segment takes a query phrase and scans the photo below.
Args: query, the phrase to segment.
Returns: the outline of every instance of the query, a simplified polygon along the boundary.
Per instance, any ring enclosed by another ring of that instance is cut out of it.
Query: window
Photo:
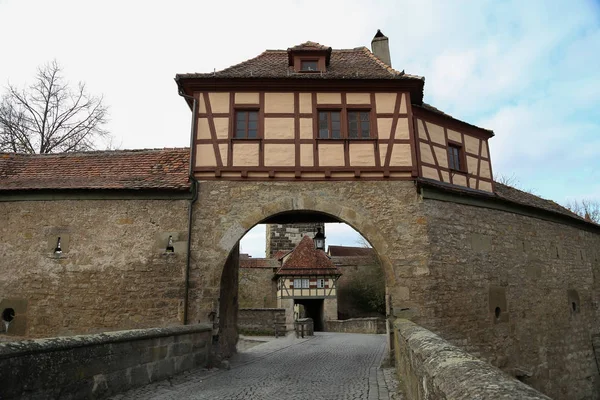
[[[456,145],[452,144],[448,144],[448,158],[449,168],[452,170],[461,170],[461,146]]]
[[[341,139],[341,124],[340,111],[319,111],[319,139]]]
[[[322,279],[317,279],[317,288],[324,288],[325,286],[325,279],[320,278]]]
[[[253,139],[258,137],[258,111],[252,110],[247,110],[243,111],[239,110],[240,111],[236,111],[235,130],[235,138],[242,138]]]
[[[296,290],[296,288],[309,288],[309,279],[304,279],[296,278],[295,277],[293,286]]]
[[[301,66],[300,71],[306,72],[307,71],[318,71],[318,61],[316,60],[302,60],[301,62]]]
[[[351,139],[361,139],[370,138],[370,111],[348,111],[348,137]]]

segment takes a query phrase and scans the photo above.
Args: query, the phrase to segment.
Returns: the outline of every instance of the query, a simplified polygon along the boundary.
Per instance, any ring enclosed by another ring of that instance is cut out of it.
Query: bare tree
[[[515,174],[509,175],[502,174],[498,174],[494,176],[495,182],[517,189],[524,192],[536,195],[536,190],[531,188],[527,189],[523,187],[521,183]]]
[[[587,220],[595,223],[600,224],[600,201],[591,200],[582,200],[573,200],[566,203],[564,206],[576,214]]]
[[[97,139],[108,138],[110,134],[101,127],[107,122],[108,108],[102,104],[102,97],[89,96],[83,83],[79,82],[76,88],[71,88],[61,74],[61,68],[55,60],[38,68],[34,83],[25,89],[19,89],[11,85],[6,88],[6,92],[0,101],[0,151],[27,153],[43,153],[80,151],[94,149]]]

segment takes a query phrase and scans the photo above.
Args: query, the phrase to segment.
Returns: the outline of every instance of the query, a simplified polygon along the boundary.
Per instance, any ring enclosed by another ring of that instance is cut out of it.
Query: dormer
[[[296,73],[317,73],[326,72],[328,65],[329,67],[331,53],[332,51],[331,47],[323,46],[318,43],[309,41],[288,49],[288,65],[292,67]]]

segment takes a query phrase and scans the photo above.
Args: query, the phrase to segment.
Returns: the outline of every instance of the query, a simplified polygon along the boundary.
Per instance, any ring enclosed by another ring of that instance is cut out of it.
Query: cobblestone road
[[[363,399],[367,400],[402,399],[395,392],[397,387],[392,370],[385,371],[379,368],[385,352],[385,335],[377,335],[318,333],[313,337],[299,339],[289,336],[258,345],[238,354],[232,361],[230,370],[199,370],[179,376],[170,380],[153,384],[113,397],[112,400],[131,399],[264,399],[305,399],[309,400],[318,399]]]

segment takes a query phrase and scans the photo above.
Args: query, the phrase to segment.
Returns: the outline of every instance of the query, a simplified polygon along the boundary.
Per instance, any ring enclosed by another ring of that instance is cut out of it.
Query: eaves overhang
[[[175,78],[179,90],[188,95],[192,95],[196,92],[212,91],[294,91],[309,92],[313,91],[330,92],[336,91],[357,92],[379,92],[402,91],[410,93],[412,104],[420,105],[423,101],[424,80],[420,79],[357,79],[353,77],[343,78],[306,78],[300,79],[291,77],[287,78],[282,77],[272,78],[256,78],[246,77],[234,78],[230,77],[220,78],[216,76],[190,77],[179,73]],[[192,100],[186,100],[190,106]]]

